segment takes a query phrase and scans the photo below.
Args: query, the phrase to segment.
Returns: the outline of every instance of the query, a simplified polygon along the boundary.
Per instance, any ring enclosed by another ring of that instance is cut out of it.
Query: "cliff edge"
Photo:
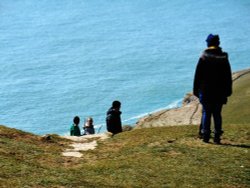
[[[184,98],[182,104],[182,106],[178,108],[168,109],[162,110],[155,113],[150,114],[138,120],[135,126],[135,128],[140,128],[159,127],[167,126],[184,125],[199,125],[201,120],[201,113],[202,107],[199,102],[198,98],[193,95],[192,93],[188,93]],[[247,69],[233,73],[233,81],[235,81],[242,76],[247,75],[245,74],[250,74],[250,69]]]

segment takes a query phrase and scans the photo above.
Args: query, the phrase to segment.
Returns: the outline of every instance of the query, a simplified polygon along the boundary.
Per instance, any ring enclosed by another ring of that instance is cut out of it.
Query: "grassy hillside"
[[[249,150],[250,144],[249,135],[250,137],[249,128],[250,123],[248,114],[250,114],[249,103],[249,75],[241,78],[235,82],[234,93],[224,111],[224,127],[225,133],[222,140],[222,145],[206,144],[200,141],[197,137],[198,126],[181,126],[139,129],[128,132],[125,132],[114,137],[100,142],[97,149],[83,152],[83,158],[64,157],[60,154],[64,149],[69,147],[70,142],[53,134],[51,140],[47,140],[35,135],[17,130],[8,128],[0,125],[0,187],[95,187],[199,187],[250,187],[249,174],[250,176]]]
[[[234,82],[233,94],[229,99],[228,104],[224,107],[223,111],[224,121],[225,124],[249,124],[250,122],[250,73],[247,74],[241,77]]]

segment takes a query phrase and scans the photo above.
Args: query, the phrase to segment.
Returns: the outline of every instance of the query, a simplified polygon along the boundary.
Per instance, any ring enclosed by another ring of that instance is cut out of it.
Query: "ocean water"
[[[235,71],[250,67],[250,0],[237,1],[233,0],[206,0],[202,1],[190,0],[96,0],[76,0],[72,1],[60,0],[43,0],[39,1],[31,0],[0,0],[0,123],[12,127],[38,134],[54,133],[63,135],[68,133],[74,115],[80,116],[82,125],[86,117],[92,116],[98,132],[105,132],[105,115],[113,100],[120,100],[122,104],[122,116],[123,124],[134,124],[139,117],[158,110],[178,106],[186,93],[192,90],[194,70],[200,54],[206,46],[205,39],[209,33],[220,34],[222,48],[229,53],[232,70]]]

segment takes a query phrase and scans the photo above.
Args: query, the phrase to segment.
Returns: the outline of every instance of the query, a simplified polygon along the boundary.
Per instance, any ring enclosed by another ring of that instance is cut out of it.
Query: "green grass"
[[[235,84],[234,89],[234,94],[230,99],[223,112],[224,120],[224,129],[225,133],[222,139],[222,145],[216,145],[212,143],[206,144],[197,138],[198,126],[181,126],[138,129],[123,133],[109,139],[99,142],[98,148],[94,150],[83,152],[83,158],[62,157],[61,153],[64,149],[69,147],[69,141],[61,138],[56,135],[52,135],[52,140],[47,141],[38,136],[18,130],[0,126],[0,187],[98,187],[182,187],[250,187],[250,183],[249,179],[250,175],[249,150],[250,145],[249,136],[250,136],[249,129],[250,122],[248,118],[245,114],[250,114],[249,103],[249,76],[240,78]]]
[[[249,183],[248,179],[249,175],[249,158],[248,154],[249,144],[249,138],[248,125],[228,125],[226,134],[223,137],[223,145],[205,144],[200,141],[196,136],[197,126],[186,126],[155,128],[135,130],[130,132],[126,132],[100,143],[97,150],[84,152],[84,157],[80,159],[74,158],[62,157],[61,152],[68,143],[64,140],[59,139],[54,135],[51,142],[46,142],[33,135],[26,136],[26,138],[1,136],[1,163],[1,174],[0,183],[1,187],[112,187],[221,187],[248,187]],[[1,132],[9,128],[1,127]]]
[[[247,175],[248,157],[246,152],[248,147],[245,142],[247,142],[247,127],[244,125],[238,127],[230,126],[229,134],[224,136],[224,145],[220,146],[209,144],[205,144],[196,138],[197,127],[193,126],[188,126],[157,128],[153,128],[133,131],[129,133],[125,133],[114,139],[104,144],[94,155],[99,157],[95,165],[100,171],[100,182],[103,181],[102,175],[111,176],[108,182],[112,185],[117,185],[136,187],[144,187],[147,185],[153,187],[200,187],[204,186],[211,187],[223,187],[228,185],[232,186],[236,185],[243,187],[247,185]],[[238,133],[236,139],[234,133]]]
[[[224,122],[226,124],[249,124],[250,122],[250,73],[249,73],[245,75],[244,75],[234,82],[233,95],[229,98],[228,103],[224,108],[223,110]]]

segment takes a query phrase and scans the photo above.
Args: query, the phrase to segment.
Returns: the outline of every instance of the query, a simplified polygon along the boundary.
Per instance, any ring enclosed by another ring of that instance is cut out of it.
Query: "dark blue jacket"
[[[201,102],[212,103],[220,103],[225,104],[227,101],[227,97],[232,94],[232,75],[230,66],[227,53],[223,52],[220,47],[210,47],[204,51],[198,62],[195,73],[194,80],[193,88],[193,92],[195,96],[199,97]]]
[[[121,117],[120,118],[121,113],[120,111],[116,111],[112,108],[110,108],[107,112],[106,122],[107,130],[112,133],[115,134],[122,132],[122,128]]]

